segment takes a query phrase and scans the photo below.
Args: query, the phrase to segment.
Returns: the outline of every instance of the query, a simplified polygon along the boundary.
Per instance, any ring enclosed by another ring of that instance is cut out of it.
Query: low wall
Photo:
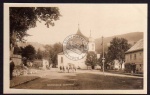
[[[12,57],[11,57],[15,65],[16,66],[21,64],[22,63],[22,59],[21,55],[12,55]]]

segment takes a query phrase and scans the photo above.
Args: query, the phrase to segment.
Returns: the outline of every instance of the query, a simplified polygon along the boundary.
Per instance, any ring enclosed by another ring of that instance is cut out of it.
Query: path
[[[76,76],[76,74],[81,73],[87,73],[96,74],[108,76],[115,76],[122,77],[137,78],[142,78],[144,77],[134,76],[129,75],[117,74],[105,72],[104,73],[98,70],[77,70],[77,72],[73,73],[66,73],[68,72],[64,73],[64,72],[61,73],[58,68],[51,68],[51,70],[37,70],[38,73],[36,74],[31,74],[27,76],[31,76],[35,75],[33,76],[44,77],[45,78],[47,76],[52,76],[48,78],[54,79],[58,79],[65,78],[64,76]]]

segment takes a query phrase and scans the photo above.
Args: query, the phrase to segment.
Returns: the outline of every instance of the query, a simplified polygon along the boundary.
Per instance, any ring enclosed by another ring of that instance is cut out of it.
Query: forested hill
[[[44,45],[37,42],[28,42],[24,43],[19,43],[18,46],[20,47],[24,47],[28,45],[32,45],[35,49],[36,50],[40,49],[41,50],[45,50]]]
[[[114,37],[123,38],[127,39],[130,44],[132,45],[136,42],[141,39],[143,39],[144,34],[143,36],[143,34],[145,33],[141,32],[134,32],[130,33],[119,35],[108,37],[104,38],[104,50],[107,51],[108,47],[110,42]],[[95,46],[97,52],[100,53],[98,52],[102,52],[102,47],[101,42],[102,44],[102,38],[98,38],[96,39],[95,40],[95,44],[96,48]]]

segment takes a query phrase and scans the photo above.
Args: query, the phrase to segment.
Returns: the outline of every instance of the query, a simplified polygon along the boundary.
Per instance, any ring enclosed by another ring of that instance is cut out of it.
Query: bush
[[[15,66],[14,70],[13,71],[13,76],[16,76],[14,77],[22,75],[33,74],[37,73],[37,71],[33,69],[30,69],[25,66],[24,67],[21,63],[21,65]]]
[[[13,76],[18,76],[26,74],[23,72],[26,72],[24,68],[23,69],[23,65],[19,65],[15,66],[15,67],[13,71]]]

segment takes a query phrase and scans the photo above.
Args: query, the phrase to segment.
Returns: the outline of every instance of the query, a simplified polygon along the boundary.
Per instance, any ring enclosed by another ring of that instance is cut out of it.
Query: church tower
[[[90,32],[90,37],[89,38],[88,49],[89,47],[88,51],[91,51],[95,52],[95,44],[94,40],[91,36],[91,30]]]

